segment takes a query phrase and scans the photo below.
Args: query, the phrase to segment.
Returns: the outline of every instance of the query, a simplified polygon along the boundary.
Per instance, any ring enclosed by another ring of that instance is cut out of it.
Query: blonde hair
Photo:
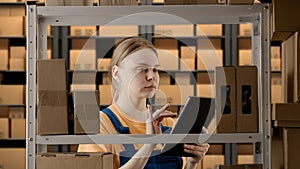
[[[139,37],[129,37],[120,41],[115,45],[115,49],[114,49],[111,61],[108,68],[108,72],[109,76],[112,80],[113,94],[113,102],[115,102],[118,98],[118,93],[117,88],[118,90],[117,82],[112,77],[112,69],[114,65],[119,66],[120,63],[129,55],[138,51],[146,48],[151,49],[157,54],[156,50],[153,44],[149,41],[143,38]]]

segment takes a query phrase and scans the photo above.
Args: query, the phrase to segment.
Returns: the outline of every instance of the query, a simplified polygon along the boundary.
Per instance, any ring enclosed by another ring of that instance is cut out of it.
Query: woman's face
[[[119,65],[119,76],[121,80],[120,82],[121,92],[128,92],[129,98],[149,98],[153,97],[158,87],[159,81],[159,76],[158,71],[159,67],[159,63],[156,53],[151,49],[145,48],[127,56]]]

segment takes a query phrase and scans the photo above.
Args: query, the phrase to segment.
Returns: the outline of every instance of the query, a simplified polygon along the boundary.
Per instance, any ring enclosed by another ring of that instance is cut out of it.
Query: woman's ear
[[[112,67],[112,78],[119,82],[121,82],[119,74],[119,67],[115,65]]]

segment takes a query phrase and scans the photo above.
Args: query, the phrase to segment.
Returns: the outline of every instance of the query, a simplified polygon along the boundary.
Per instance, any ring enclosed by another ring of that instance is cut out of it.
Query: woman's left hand
[[[197,143],[195,144],[184,144],[184,150],[185,152],[190,153],[194,155],[193,157],[189,157],[187,158],[187,162],[192,164],[193,165],[197,164],[205,155],[208,151],[210,146],[208,143]],[[202,132],[202,133],[207,134],[209,133],[207,129],[203,127]]]
[[[184,151],[188,153],[195,155],[191,157],[188,157],[187,162],[189,162],[193,164],[196,164],[204,157],[208,150],[210,146],[208,143],[199,143],[195,144],[184,144]]]

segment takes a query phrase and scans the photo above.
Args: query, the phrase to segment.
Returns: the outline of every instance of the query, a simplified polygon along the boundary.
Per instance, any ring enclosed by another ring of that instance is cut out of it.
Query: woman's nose
[[[154,79],[155,73],[151,70],[149,70],[146,75],[147,81],[150,81]]]

